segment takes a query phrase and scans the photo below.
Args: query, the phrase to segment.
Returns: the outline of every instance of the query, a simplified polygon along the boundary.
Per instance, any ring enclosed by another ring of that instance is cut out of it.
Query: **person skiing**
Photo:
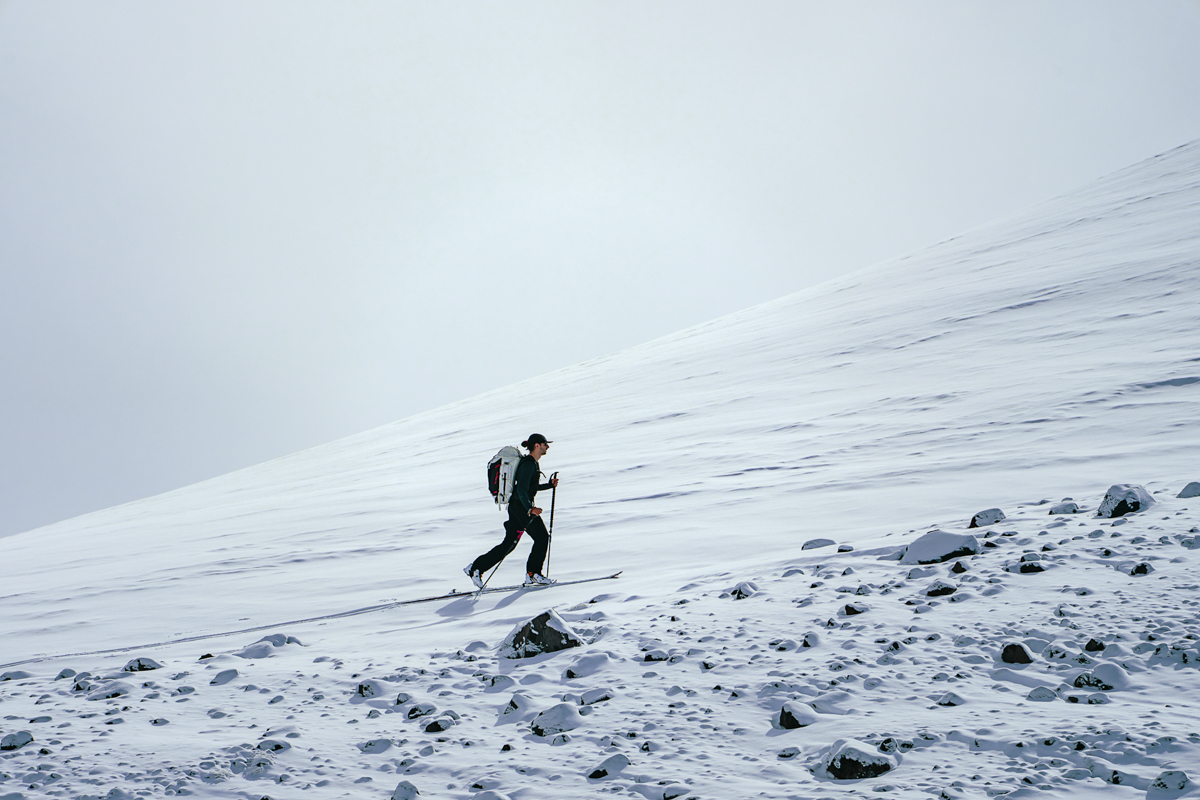
[[[516,469],[513,488],[508,505],[509,518],[504,524],[505,536],[502,542],[486,553],[477,558],[463,570],[477,587],[482,588],[484,584],[483,576],[515,549],[523,532],[528,532],[533,540],[533,546],[526,564],[526,586],[554,584],[554,580],[543,575],[542,570],[549,544],[550,536],[541,517],[542,509],[535,505],[535,496],[538,491],[558,486],[558,477],[552,477],[548,483],[539,483],[540,471],[537,463],[546,453],[551,442],[539,433],[533,433],[520,445],[530,452],[521,457]]]

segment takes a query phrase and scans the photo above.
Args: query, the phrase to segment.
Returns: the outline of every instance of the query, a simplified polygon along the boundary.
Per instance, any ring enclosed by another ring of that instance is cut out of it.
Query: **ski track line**
[[[4,669],[63,658],[71,658],[114,654],[200,641],[269,630],[276,628],[344,618],[404,606],[444,600],[468,597],[476,600],[480,595],[525,589],[540,590],[557,587],[619,578],[621,571],[611,575],[560,582],[546,586],[528,587],[523,585],[489,588],[481,591],[461,592],[456,590],[446,594],[411,600],[407,600],[369,606],[349,611],[222,632],[186,637],[148,644],[90,651],[38,656],[18,661],[0,664],[0,669]]]

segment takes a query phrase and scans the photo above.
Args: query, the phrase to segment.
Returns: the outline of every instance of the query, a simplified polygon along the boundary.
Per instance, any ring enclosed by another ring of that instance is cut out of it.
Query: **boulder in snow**
[[[1200,496],[1200,482],[1193,481],[1187,484],[1176,497],[1180,498],[1190,498]]]
[[[722,593],[721,597],[731,597],[736,600],[744,599],[755,595],[759,591],[757,585],[752,582],[741,582]]]
[[[826,538],[817,538],[806,541],[802,546],[802,550],[806,550],[819,548],[829,546],[836,544],[834,540]]]
[[[1077,514],[1081,509],[1075,502],[1063,502],[1052,506],[1049,511],[1049,515]]]
[[[958,587],[954,584],[944,580],[938,579],[933,582],[926,590],[926,596],[934,597],[950,595],[956,592]]]
[[[797,729],[813,724],[819,720],[817,713],[807,704],[789,700],[783,704],[778,719],[779,726],[784,729]]]
[[[1161,773],[1152,783],[1150,788],[1155,790],[1176,791],[1180,791],[1188,787],[1190,783],[1188,776],[1185,772],[1178,770],[1169,770]]]
[[[582,723],[582,718],[574,704],[566,703],[560,703],[538,714],[530,724],[530,729],[535,735],[544,737],[566,732],[579,727]]]
[[[629,766],[631,763],[628,757],[623,754],[618,753],[605,759],[598,765],[588,773],[587,778],[593,780],[601,780],[612,776]]]
[[[1130,484],[1117,484],[1110,487],[1097,510],[1097,516],[1103,518],[1117,518],[1146,509],[1155,502],[1143,486]]]
[[[498,649],[500,656],[511,659],[526,658],[549,652],[555,652],[584,645],[584,641],[554,610],[549,610],[515,627],[501,643]]]
[[[21,680],[27,679],[33,677],[32,674],[22,670],[14,670],[0,674],[0,682],[6,681]]]
[[[933,530],[921,536],[908,545],[901,560],[902,564],[927,564],[940,563],[967,555],[973,555],[979,553],[979,543],[973,535],[952,533],[939,530]]]
[[[833,780],[858,780],[876,777],[892,770],[897,764],[895,757],[890,754],[880,753],[876,748],[857,740],[849,739],[837,739],[821,759],[820,768]]]
[[[1003,648],[1000,658],[1002,662],[1009,664],[1028,664],[1032,663],[1032,658],[1027,650],[1022,644],[1014,643],[1010,643]]]
[[[582,656],[564,671],[564,679],[572,680],[590,676],[608,666],[611,661],[606,653],[590,653]]]
[[[968,528],[976,528],[988,526],[996,523],[1005,519],[1006,517],[1002,510],[998,508],[992,508],[976,513],[972,518],[969,524]]]
[[[26,731],[19,731],[19,732],[5,736],[0,741],[0,750],[5,751],[13,751],[33,742],[34,738],[30,732]]]
[[[238,677],[239,673],[237,669],[231,669],[233,668],[219,671],[216,676],[210,681],[210,685],[223,685],[228,683]]]
[[[246,647],[239,651],[233,653],[232,655],[245,659],[259,659],[271,657],[275,654],[275,649],[290,644],[303,645],[298,638],[281,634],[272,634],[264,637],[257,642]]]
[[[391,800],[415,800],[420,794],[419,790],[411,782],[404,780],[399,783],[391,796]]]
[[[143,657],[139,657],[128,662],[122,669],[123,672],[134,672],[147,671],[161,669],[162,665],[152,659]]]

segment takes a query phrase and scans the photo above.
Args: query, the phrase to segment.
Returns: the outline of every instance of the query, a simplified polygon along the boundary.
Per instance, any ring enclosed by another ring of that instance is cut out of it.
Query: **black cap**
[[[530,435],[526,441],[522,443],[522,447],[529,448],[535,444],[547,444],[551,443],[551,440],[546,439],[546,437],[539,433],[535,433]]]

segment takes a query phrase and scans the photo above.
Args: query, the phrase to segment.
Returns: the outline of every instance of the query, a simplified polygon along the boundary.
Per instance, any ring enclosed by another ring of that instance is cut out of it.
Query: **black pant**
[[[522,531],[528,533],[533,540],[533,546],[526,564],[526,572],[541,574],[549,544],[550,536],[540,516],[530,515],[516,503],[509,503],[509,520],[504,523],[505,537],[501,543],[486,553],[478,557],[473,563],[473,569],[486,574],[516,548]]]

